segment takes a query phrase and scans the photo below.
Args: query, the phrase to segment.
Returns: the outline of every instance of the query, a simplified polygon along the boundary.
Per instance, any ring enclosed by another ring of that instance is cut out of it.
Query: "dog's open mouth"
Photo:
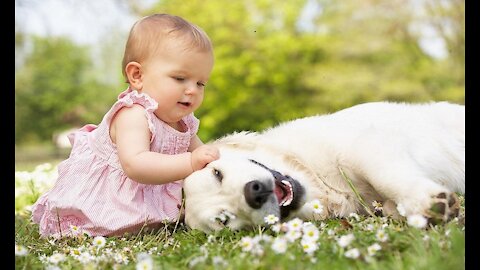
[[[292,178],[288,176],[283,176],[281,180],[276,177],[275,183],[275,187],[274,192],[276,196],[279,203],[280,213],[282,219],[287,218],[291,210],[296,210],[303,204],[305,191],[303,187],[299,182]]]
[[[274,181],[275,186],[273,191],[277,199],[280,211],[280,215],[282,219],[287,218],[291,210],[297,210],[304,203],[305,191],[304,187],[296,180],[291,177],[287,175],[282,174],[275,170],[269,168],[261,163],[254,160],[249,160],[252,162],[266,169],[271,172],[275,180]]]
[[[274,191],[279,203],[279,206],[287,206],[291,204],[293,200],[294,197],[292,184],[289,181],[285,180],[276,180],[275,183],[275,189]]]

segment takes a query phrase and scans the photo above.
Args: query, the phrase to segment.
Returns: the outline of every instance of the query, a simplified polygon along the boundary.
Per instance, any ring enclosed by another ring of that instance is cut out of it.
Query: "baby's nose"
[[[189,95],[195,94],[199,92],[200,88],[197,84],[189,84],[186,89],[185,92],[187,94],[191,94]]]

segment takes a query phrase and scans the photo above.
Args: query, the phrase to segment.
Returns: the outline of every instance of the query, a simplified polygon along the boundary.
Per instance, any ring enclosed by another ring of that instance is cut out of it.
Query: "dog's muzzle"
[[[284,175],[277,171],[269,168],[260,162],[250,159],[251,162],[258,165],[271,172],[275,180],[274,185],[273,186],[269,186],[261,181],[255,180],[248,182],[244,187],[244,194],[248,205],[255,209],[259,209],[267,202],[270,195],[275,194],[278,202],[281,218],[284,218],[288,216],[291,210],[296,210],[301,206],[305,193],[303,186],[296,180],[287,175]]]

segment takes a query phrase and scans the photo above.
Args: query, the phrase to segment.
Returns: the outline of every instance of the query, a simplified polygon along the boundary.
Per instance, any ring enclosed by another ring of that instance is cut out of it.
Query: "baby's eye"
[[[186,79],[182,77],[174,77],[175,80],[179,81],[183,81]]]
[[[197,85],[201,87],[205,87],[205,83],[201,82],[198,82]]]
[[[213,173],[219,182],[222,182],[223,178],[223,177],[222,173],[218,170],[217,169],[213,169]]]

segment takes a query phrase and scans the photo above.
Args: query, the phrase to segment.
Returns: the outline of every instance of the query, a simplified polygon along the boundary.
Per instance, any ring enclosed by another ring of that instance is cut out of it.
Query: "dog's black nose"
[[[247,183],[244,187],[244,192],[245,198],[249,206],[255,209],[259,209],[267,200],[269,195],[272,194],[272,190],[268,188],[265,184],[257,180],[255,180]]]

